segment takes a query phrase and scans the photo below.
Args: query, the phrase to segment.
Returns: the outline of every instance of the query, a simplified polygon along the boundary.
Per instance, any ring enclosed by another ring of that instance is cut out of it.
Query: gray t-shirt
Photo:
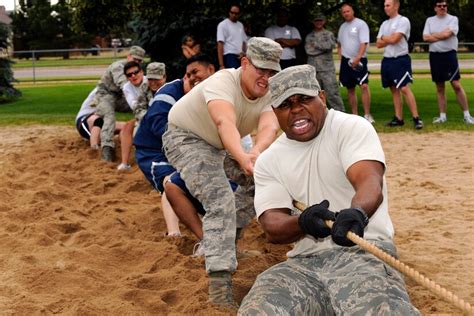
[[[401,15],[398,15],[393,18],[391,18],[383,22],[378,33],[377,38],[381,38],[383,36],[388,36],[394,33],[402,33],[403,35],[400,41],[395,44],[390,44],[385,47],[383,56],[390,58],[406,55],[409,53],[408,46],[408,40],[410,36],[410,31],[411,27],[410,22],[407,18]]]
[[[354,18],[351,22],[344,22],[340,27],[338,33],[338,42],[340,43],[342,56],[350,59],[351,58],[357,56],[359,50],[360,44],[369,43],[370,39],[369,29],[366,22],[358,18]],[[367,57],[368,46],[367,44],[366,50],[363,57]]]
[[[435,42],[429,44],[429,52],[445,52],[458,49],[458,42],[457,35],[459,30],[458,21],[458,17],[448,14],[442,17],[434,16],[427,18],[423,31],[423,34],[430,34],[444,31],[448,28],[453,32],[453,36],[449,37],[448,39],[442,40]]]

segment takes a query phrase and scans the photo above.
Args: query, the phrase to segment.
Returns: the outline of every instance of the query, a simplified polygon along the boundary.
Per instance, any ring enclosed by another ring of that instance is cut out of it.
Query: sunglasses
[[[140,73],[141,70],[136,70],[132,72],[130,72],[125,74],[127,78],[132,78],[130,77],[135,76]]]
[[[447,4],[437,4],[436,7],[441,8],[446,8],[447,6]]]
[[[249,63],[254,67],[256,71],[259,76],[263,76],[267,75],[269,77],[275,76],[274,75],[278,72],[272,69],[268,69],[260,68],[256,66],[252,63],[250,59],[249,58]]]
[[[295,103],[304,104],[306,104],[305,105],[309,103],[313,100],[315,99],[315,97],[304,95],[297,94],[290,97],[283,101],[278,107],[278,109],[288,109],[292,107]]]

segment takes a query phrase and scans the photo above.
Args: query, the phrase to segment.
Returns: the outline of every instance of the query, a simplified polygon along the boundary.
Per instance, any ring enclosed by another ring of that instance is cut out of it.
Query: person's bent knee
[[[104,123],[104,121],[102,117],[99,117],[95,119],[93,123],[93,126],[96,127],[102,128]]]

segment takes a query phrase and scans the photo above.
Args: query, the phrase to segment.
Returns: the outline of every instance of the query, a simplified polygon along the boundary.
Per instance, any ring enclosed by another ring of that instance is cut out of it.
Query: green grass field
[[[0,126],[30,124],[65,125],[73,125],[77,113],[83,100],[94,87],[94,83],[69,83],[71,84],[47,85],[42,85],[19,87],[23,94],[21,98],[15,102],[6,104],[0,104]],[[419,113],[425,124],[423,131],[448,130],[467,130],[474,131],[474,126],[468,126],[463,123],[461,110],[455,101],[454,94],[450,86],[447,87],[448,95],[448,122],[440,126],[431,124],[432,118],[438,115],[435,87],[429,78],[423,78],[417,79],[415,75],[415,81],[411,86],[417,100]],[[382,125],[393,117],[393,106],[390,91],[381,88],[380,79],[372,79],[370,83],[372,98],[371,112],[376,121],[375,127],[378,131],[385,132],[414,130],[408,108],[404,105],[404,118],[406,122],[404,127],[389,128]],[[469,92],[474,90],[474,78],[463,78],[462,83],[464,88],[468,95],[471,106],[471,113],[474,114],[473,106],[474,102],[473,95]],[[131,118],[132,114],[117,113],[118,120],[126,120]],[[346,90],[341,87],[341,92],[347,110],[348,108]],[[359,113],[363,113],[360,105]]]

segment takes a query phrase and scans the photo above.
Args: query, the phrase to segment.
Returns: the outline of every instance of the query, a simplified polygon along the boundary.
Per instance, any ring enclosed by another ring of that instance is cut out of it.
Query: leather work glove
[[[325,224],[324,220],[328,220],[335,221],[335,213],[328,210],[329,204],[329,200],[323,200],[321,203],[312,205],[304,210],[299,216],[298,223],[302,231],[306,234],[308,234],[316,238],[323,238],[328,237],[331,233],[331,229]]]
[[[346,238],[346,234],[351,231],[361,237],[363,237],[364,233],[364,229],[369,222],[368,216],[362,208],[347,208],[349,209],[344,209],[337,213],[336,214],[336,219],[333,225],[331,234],[334,242],[339,245],[349,247],[356,245],[353,242]]]

